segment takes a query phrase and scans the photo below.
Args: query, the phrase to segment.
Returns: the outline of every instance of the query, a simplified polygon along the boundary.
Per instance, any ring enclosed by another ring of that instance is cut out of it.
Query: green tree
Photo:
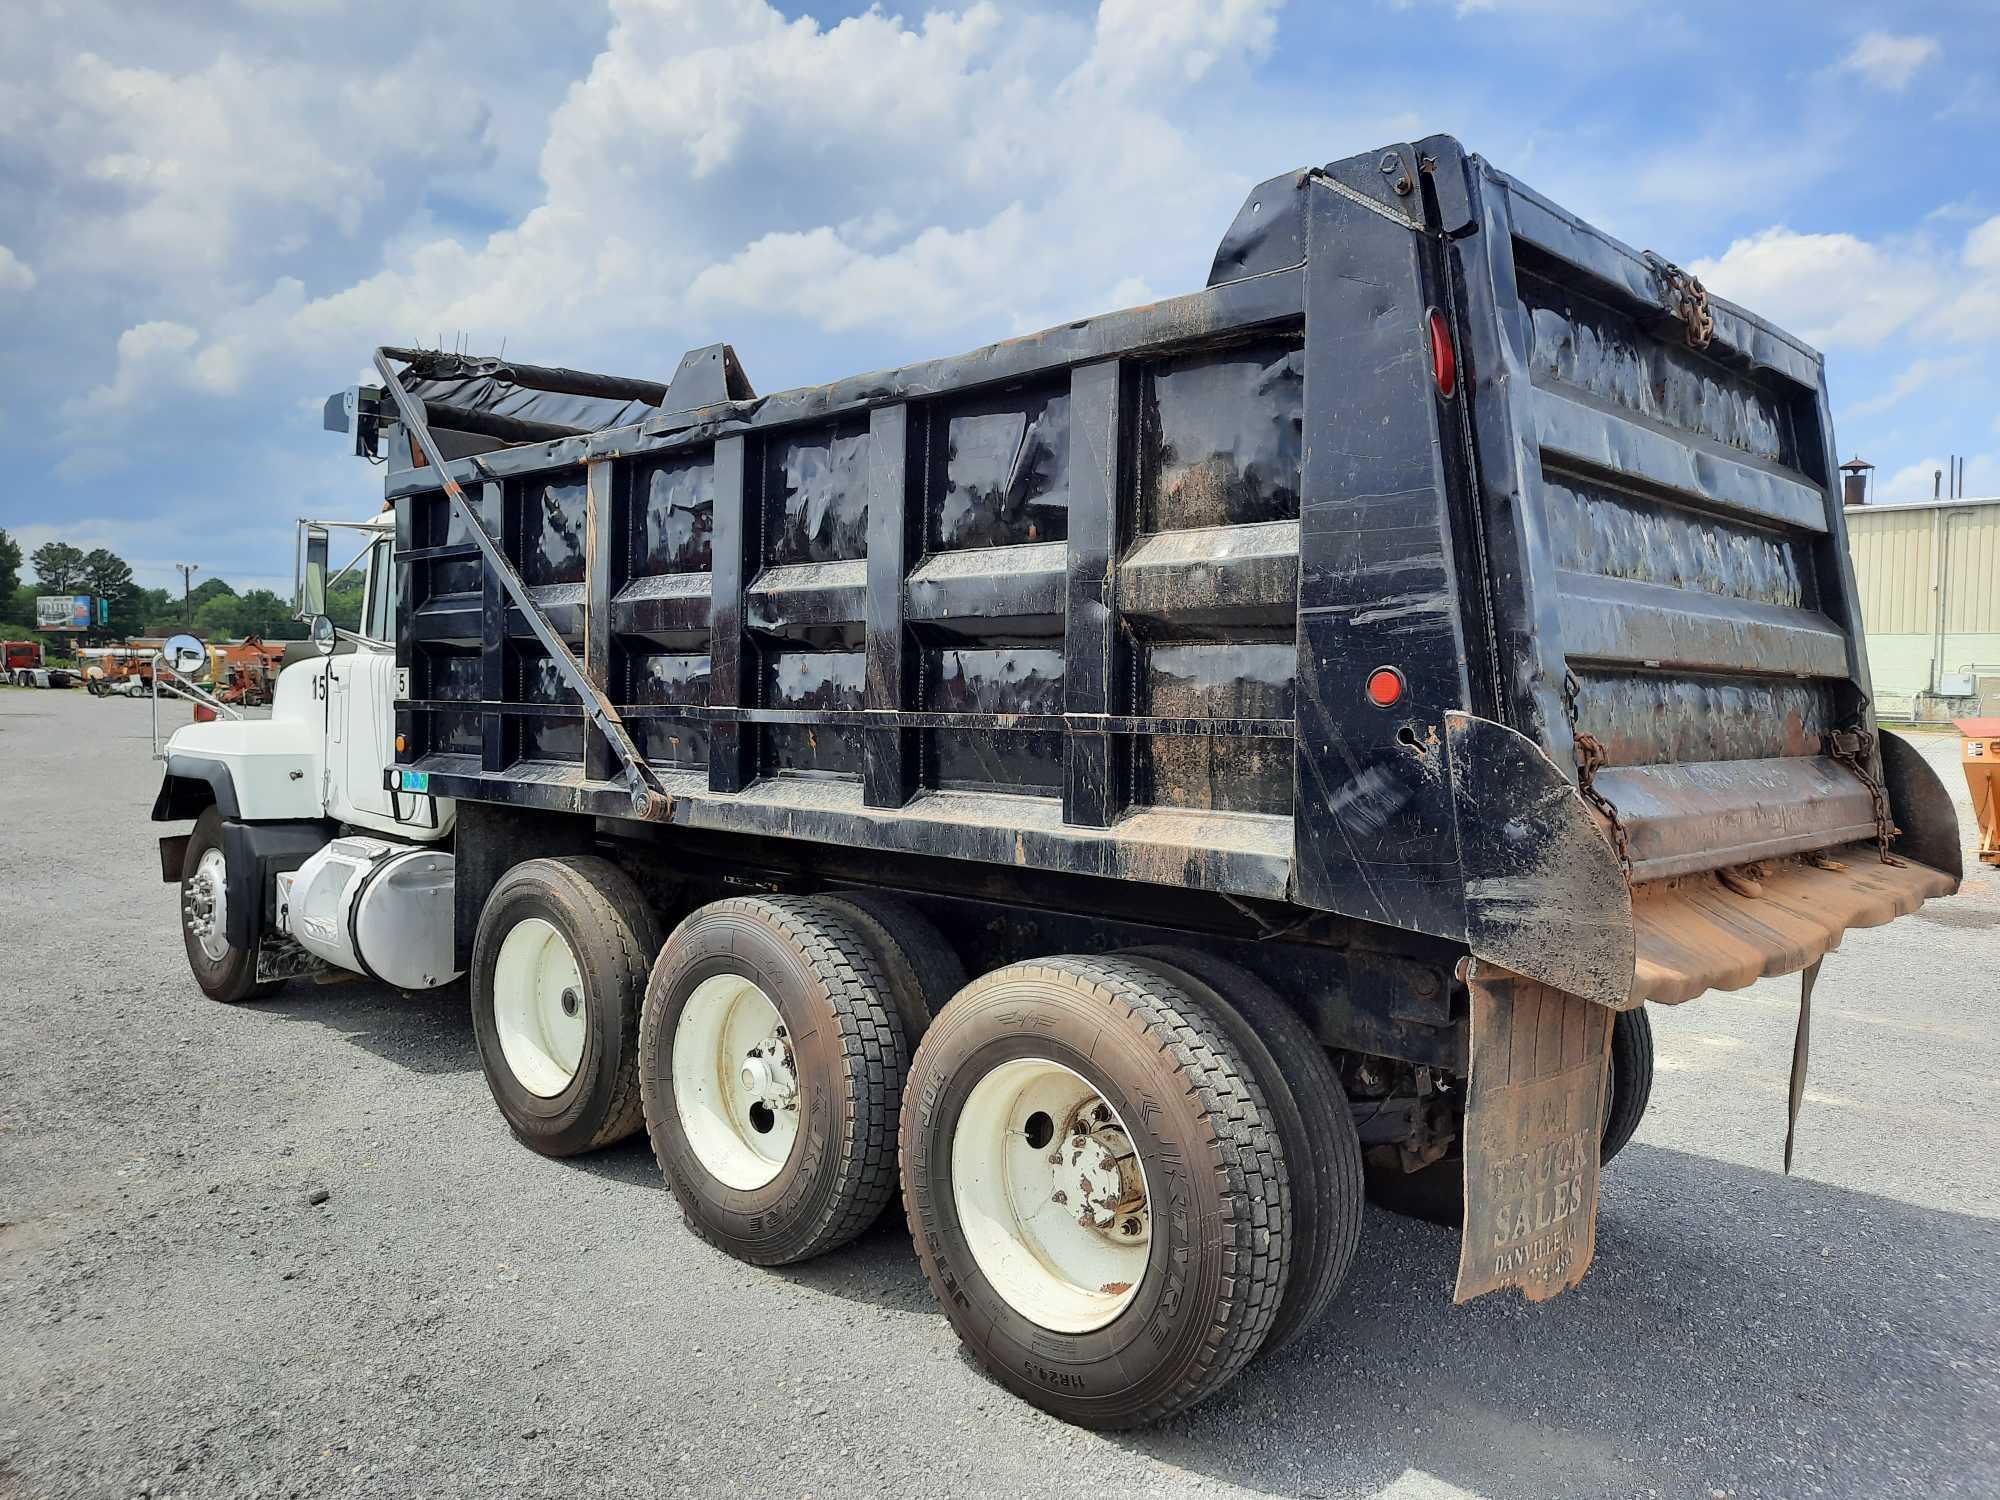
[[[81,549],[66,543],[50,542],[36,549],[30,559],[41,594],[77,593],[83,575],[85,556]]]
[[[289,628],[294,625],[292,607],[269,589],[252,589],[239,596],[231,592],[215,593],[197,608],[194,620],[196,632],[208,638],[259,636],[266,639],[303,638]]]
[[[162,588],[143,588],[139,590],[138,612],[140,620],[139,633],[150,636],[170,633],[183,627],[183,614],[181,601],[177,592]]]
[[[20,572],[23,556],[20,546],[5,529],[0,529],[0,600],[10,605],[20,583]]]
[[[101,637],[122,638],[139,632],[144,622],[144,590],[133,580],[131,568],[123,559],[103,548],[97,548],[84,555],[76,590],[109,602],[108,622],[104,629],[93,634]]]
[[[230,589],[212,595],[197,605],[193,613],[192,630],[206,640],[213,640],[237,637],[245,633],[241,626],[243,601]]]
[[[241,596],[241,613],[239,620],[246,634],[252,634],[269,639],[284,638],[277,633],[292,620],[293,611],[290,604],[269,589],[250,589]]]
[[[360,631],[365,578],[358,570],[328,590],[326,600],[326,612],[336,625],[343,629],[355,632]]]
[[[126,562],[105,548],[97,548],[84,555],[80,565],[77,592],[86,592],[95,597],[110,598],[133,586],[132,570]]]
[[[211,577],[194,586],[187,597],[197,609],[213,598],[224,595],[232,596],[236,593],[232,586],[219,577]]]

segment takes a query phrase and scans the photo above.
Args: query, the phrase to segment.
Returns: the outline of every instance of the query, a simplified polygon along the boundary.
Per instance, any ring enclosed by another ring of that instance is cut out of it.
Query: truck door
[[[383,786],[383,770],[392,760],[394,659],[393,652],[393,596],[391,592],[391,542],[386,537],[373,545],[368,562],[363,608],[357,632],[363,639],[352,653],[336,655],[329,663],[327,736],[328,806],[330,815],[358,824],[389,828],[395,826],[394,810]]]

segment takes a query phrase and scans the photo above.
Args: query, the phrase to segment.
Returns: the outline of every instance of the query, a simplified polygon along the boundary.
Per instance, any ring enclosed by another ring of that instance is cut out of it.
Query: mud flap
[[[1543,1301],[1578,1283],[1592,1260],[1613,1011],[1602,1005],[1502,970],[1476,965],[1470,981],[1471,1013],[1470,1065],[1464,1132],[1464,1219],[1455,1302],[1513,1286],[1531,1301]]]

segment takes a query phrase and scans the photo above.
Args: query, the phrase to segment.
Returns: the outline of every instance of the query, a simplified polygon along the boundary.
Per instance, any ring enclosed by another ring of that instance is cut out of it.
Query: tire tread
[[[1009,966],[984,977],[962,993],[973,1000],[985,986],[1016,977],[1050,979],[1120,1012],[1150,1038],[1213,1133],[1219,1196],[1226,1209],[1216,1230],[1226,1240],[1224,1285],[1194,1351],[1157,1397],[1108,1416],[1092,1413],[1093,1426],[1145,1426],[1201,1401],[1227,1383],[1255,1355],[1272,1324],[1283,1295],[1288,1266],[1289,1177],[1282,1145],[1256,1080],[1203,1007],[1181,987],[1155,971],[1125,959],[1064,955]],[[950,1294],[923,1248],[913,1194],[906,1183],[905,1196],[927,1281],[941,1306],[951,1306]],[[921,1080],[927,1043],[911,1068]],[[973,1343],[974,1352],[993,1370],[986,1350]]]
[[[698,909],[677,929],[676,936],[694,922],[726,913],[763,921],[784,940],[821,984],[837,1031],[848,1087],[843,1101],[838,1163],[817,1220],[781,1255],[757,1258],[763,1264],[789,1264],[822,1254],[857,1237],[875,1221],[895,1191],[897,1130],[909,1055],[901,1021],[886,999],[890,987],[864,936],[851,921],[808,897],[761,896],[729,898]],[[690,1228],[707,1243],[741,1259],[741,1250],[703,1221],[693,1190],[670,1171],[665,1173]],[[663,1166],[671,1158],[662,1141],[659,1121],[647,1116],[654,1151]],[[662,962],[674,946],[670,937]]]

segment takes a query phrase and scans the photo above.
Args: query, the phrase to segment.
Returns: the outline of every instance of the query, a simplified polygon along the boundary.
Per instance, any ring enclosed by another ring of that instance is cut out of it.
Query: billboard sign
[[[86,631],[92,629],[96,613],[93,598],[88,595],[68,595],[64,596],[39,596],[36,601],[38,629],[48,631]]]

